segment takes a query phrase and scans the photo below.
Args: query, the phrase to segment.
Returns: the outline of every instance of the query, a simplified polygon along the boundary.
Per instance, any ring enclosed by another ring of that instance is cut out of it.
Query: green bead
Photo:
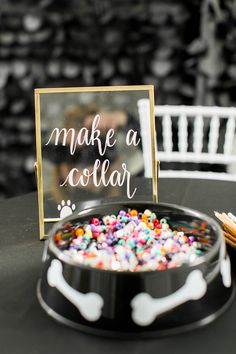
[[[62,239],[67,239],[71,237],[72,237],[72,233],[70,232],[68,233],[66,233],[62,234]]]
[[[84,240],[90,241],[90,239],[89,235],[85,234],[83,237]]]
[[[167,220],[164,218],[163,217],[160,221],[161,224],[167,224]]]
[[[122,239],[121,238],[118,242],[119,245],[124,245],[125,243],[126,242]]]
[[[127,240],[129,241],[127,242],[130,247],[133,248],[137,245],[135,244],[134,240],[130,239],[131,240]]]

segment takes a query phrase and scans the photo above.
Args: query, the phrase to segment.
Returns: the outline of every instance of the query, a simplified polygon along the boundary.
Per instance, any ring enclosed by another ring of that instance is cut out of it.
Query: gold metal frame
[[[150,109],[150,116],[152,156],[152,175],[153,199],[156,203],[158,200],[158,165],[156,160],[155,139],[156,134],[155,133],[154,105],[154,89],[153,85],[131,85],[127,86],[113,86],[79,87],[55,88],[38,88],[34,90],[35,104],[35,112],[36,134],[36,160],[35,169],[37,177],[38,199],[39,221],[39,226],[40,240],[46,239],[44,223],[47,222],[55,222],[61,220],[58,218],[44,218],[43,184],[42,167],[42,157],[41,134],[41,127],[40,104],[40,94],[57,93],[68,93],[91,92],[101,92],[124,91],[149,91]]]

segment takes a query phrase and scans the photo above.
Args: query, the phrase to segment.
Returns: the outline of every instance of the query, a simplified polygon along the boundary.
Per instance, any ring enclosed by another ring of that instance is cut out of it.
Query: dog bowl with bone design
[[[155,337],[182,332],[207,324],[223,313],[232,301],[234,293],[233,285],[231,281],[230,261],[225,248],[225,243],[222,232],[218,224],[211,218],[197,211],[175,205],[160,203],[126,201],[124,202],[111,202],[91,207],[73,215],[54,225],[49,235],[43,262],[42,276],[38,283],[37,294],[40,304],[47,313],[60,322],[80,330],[95,334],[128,338]],[[100,218],[106,215],[117,214],[121,210],[128,210],[130,207],[142,211],[149,209],[158,214],[158,217],[169,218],[173,227],[180,224],[187,228],[193,222],[198,224],[205,223],[213,241],[212,247],[205,253],[190,264],[184,264],[176,268],[162,270],[138,271],[124,271],[106,270],[77,263],[59,249],[54,240],[55,234],[66,221],[73,225],[79,222],[85,223],[93,217]]]

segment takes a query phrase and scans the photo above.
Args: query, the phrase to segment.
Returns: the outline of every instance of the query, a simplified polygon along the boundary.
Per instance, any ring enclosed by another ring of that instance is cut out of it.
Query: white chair
[[[160,167],[162,162],[172,162],[191,163],[196,164],[196,169],[199,163],[214,164],[220,164],[228,166],[236,163],[236,155],[233,151],[233,146],[235,142],[236,112],[236,108],[230,107],[183,106],[167,106],[155,106],[155,116],[157,136],[157,159],[160,160]],[[176,170],[164,170],[160,169],[160,177],[174,178],[178,177],[229,180],[236,181],[236,175],[222,172],[215,172]],[[144,124],[149,120],[150,112],[149,99],[143,99],[138,101],[139,115],[140,119],[141,133],[143,143],[144,159],[151,161],[147,158],[147,146],[145,147],[148,126]],[[151,171],[150,164],[146,162],[145,169],[145,177],[151,177]],[[177,142],[175,147],[173,140]],[[191,134],[188,133],[191,129]]]

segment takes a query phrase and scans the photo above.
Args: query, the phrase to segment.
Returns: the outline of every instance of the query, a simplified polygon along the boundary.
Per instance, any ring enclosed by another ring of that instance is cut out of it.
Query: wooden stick
[[[234,248],[236,248],[236,243],[233,242],[225,236],[225,239],[228,244]]]
[[[229,233],[236,238],[236,227],[232,228],[231,225],[227,224],[223,224],[223,229]]]
[[[223,223],[223,228],[227,228],[227,231],[233,235],[235,235],[236,237],[236,224],[228,215],[224,213],[220,214],[219,212],[215,212],[215,216]]]
[[[224,236],[226,237],[236,244],[236,238],[231,235],[230,233],[226,232],[224,232]]]
[[[234,222],[226,213],[222,213],[222,214],[224,217],[227,223],[231,225],[232,227],[236,227],[236,224]]]
[[[228,215],[232,221],[234,221],[236,224],[236,216],[233,214],[229,212]]]
[[[232,220],[227,214],[223,213],[219,214],[221,213],[215,211],[215,213],[214,211],[216,217],[225,224],[229,224],[235,226],[235,224]]]
[[[218,213],[220,212],[214,211],[215,216],[221,221],[223,222],[221,223],[225,223],[225,218],[221,215],[223,214]]]

